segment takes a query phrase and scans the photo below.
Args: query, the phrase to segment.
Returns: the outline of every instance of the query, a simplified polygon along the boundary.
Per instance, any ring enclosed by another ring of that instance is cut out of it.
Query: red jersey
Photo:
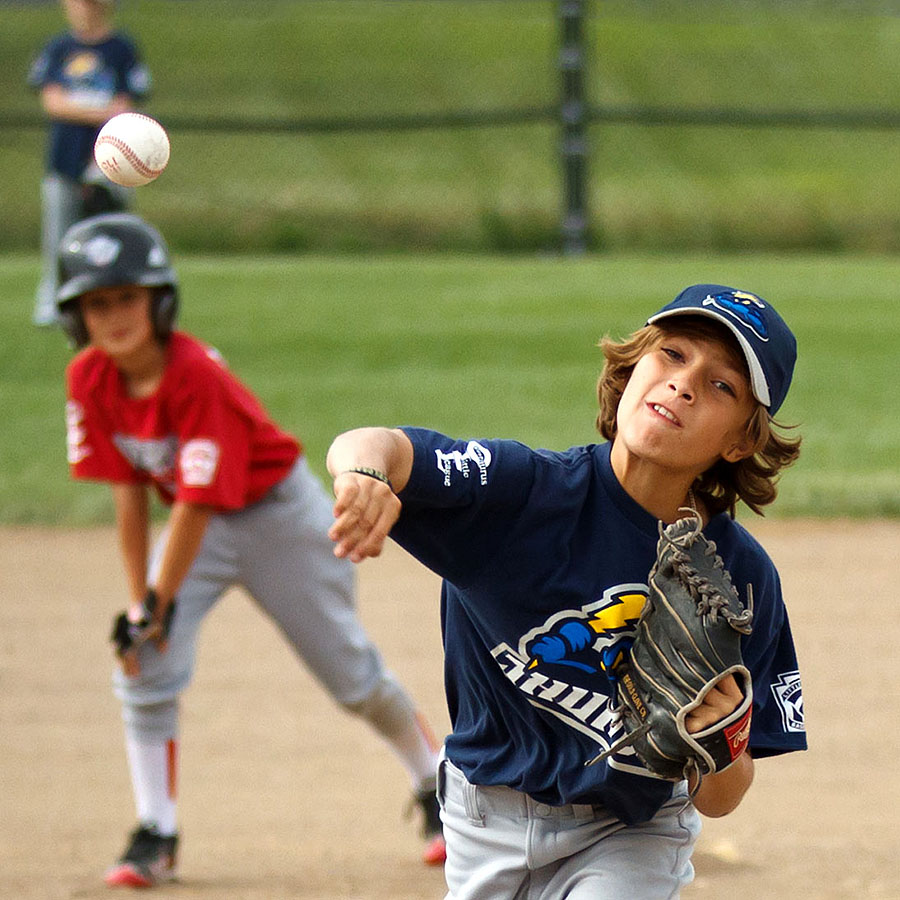
[[[67,367],[67,434],[70,469],[73,477],[123,483],[153,483],[165,504],[180,501],[213,506],[221,510],[238,510],[260,499],[276,483],[285,477],[302,451],[300,441],[279,429],[252,393],[225,366],[217,352],[187,334],[175,331],[169,339],[164,374],[156,393],[144,398],[129,397],[124,388],[124,381],[109,355],[91,346],[80,352]]]

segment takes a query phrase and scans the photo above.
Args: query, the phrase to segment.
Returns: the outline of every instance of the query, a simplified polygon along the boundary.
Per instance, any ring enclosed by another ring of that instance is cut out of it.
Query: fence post
[[[586,122],[587,107],[584,83],[584,73],[586,50],[584,34],[588,0],[557,0],[561,27],[560,35],[559,66],[561,74],[561,102],[560,106],[562,175],[564,199],[564,212],[562,226],[562,240],[563,252],[568,255],[582,254],[586,251],[588,218],[587,185],[587,145]]]

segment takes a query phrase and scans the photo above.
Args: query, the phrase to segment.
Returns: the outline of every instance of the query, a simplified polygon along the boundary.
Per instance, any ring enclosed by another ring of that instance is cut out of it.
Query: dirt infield
[[[335,708],[244,596],[234,592],[213,613],[202,634],[197,677],[184,698],[181,773],[181,880],[152,896],[190,900],[274,900],[281,898],[408,900],[443,897],[443,875],[419,864],[420,843],[414,822],[403,819],[410,794],[403,770],[375,736]],[[895,662],[900,635],[892,570],[900,543],[898,522],[776,522],[753,525],[781,571],[801,663],[811,751],[759,762],[755,784],[739,810],[725,819],[707,821],[695,858],[697,878],[685,898],[900,898],[899,829],[893,814],[900,805],[900,775],[895,764],[900,703]],[[104,642],[113,611],[122,604],[124,582],[111,531],[0,529],[0,899],[109,898],[101,880],[104,867],[119,853],[133,818],[117,705],[109,690],[110,657]],[[436,579],[392,545],[385,556],[360,568],[361,615],[394,671],[407,683],[438,731],[446,731]]]

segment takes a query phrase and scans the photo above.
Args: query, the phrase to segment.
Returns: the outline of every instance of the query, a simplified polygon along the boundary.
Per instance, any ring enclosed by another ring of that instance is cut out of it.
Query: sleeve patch
[[[220,447],[215,441],[204,439],[193,439],[184,444],[179,455],[179,463],[182,484],[189,487],[209,487],[213,482],[217,472],[220,455]]]
[[[800,674],[798,670],[793,670],[779,675],[777,680],[771,685],[771,689],[780,710],[785,732],[805,732],[803,701]]]
[[[448,488],[451,484],[451,475],[454,469],[465,478],[470,478],[470,462],[474,463],[479,472],[479,480],[481,485],[487,485],[487,471],[493,459],[490,450],[474,440],[468,442],[465,452],[454,450],[444,454],[439,448],[435,450],[437,469],[444,475],[444,486]]]
[[[70,465],[76,465],[92,453],[91,448],[86,442],[87,436],[84,426],[84,410],[80,403],[70,400],[65,405],[67,435],[67,459]]]

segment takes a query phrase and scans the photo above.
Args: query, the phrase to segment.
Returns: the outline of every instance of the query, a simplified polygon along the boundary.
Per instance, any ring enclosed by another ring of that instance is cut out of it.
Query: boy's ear
[[[752,455],[753,451],[753,442],[748,435],[746,435],[730,447],[723,453],[723,459],[730,463],[735,463]]]

